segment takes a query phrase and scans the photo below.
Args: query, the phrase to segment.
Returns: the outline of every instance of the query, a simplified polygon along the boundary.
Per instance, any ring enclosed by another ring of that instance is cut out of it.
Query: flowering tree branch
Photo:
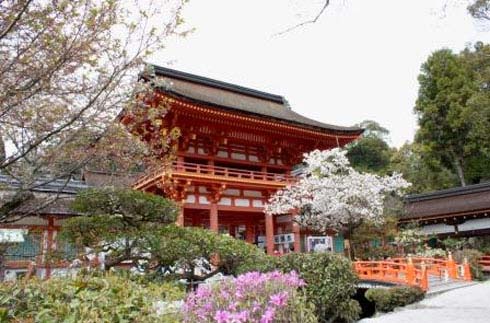
[[[338,148],[326,151],[317,150],[305,155],[304,161],[305,165],[303,173],[300,179],[297,183],[277,192],[269,201],[265,209],[268,214],[285,214],[298,209],[299,213],[294,220],[303,226],[321,232],[333,229],[340,230],[352,227],[364,220],[369,220],[375,223],[381,223],[383,219],[384,200],[388,194],[399,194],[404,189],[411,185],[402,178],[400,174],[382,177],[377,175],[366,173],[359,173],[351,167],[344,151]]]

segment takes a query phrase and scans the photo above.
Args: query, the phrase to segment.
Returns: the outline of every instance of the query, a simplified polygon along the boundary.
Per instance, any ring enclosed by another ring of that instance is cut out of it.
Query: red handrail
[[[360,279],[400,284],[412,286],[417,286],[426,291],[429,286],[428,275],[449,278],[470,281],[472,280],[469,266],[467,262],[461,265],[456,264],[451,255],[447,259],[442,259],[421,257],[396,258],[385,261],[354,261],[354,269]]]
[[[417,286],[424,290],[428,290],[428,280],[426,268],[419,269],[410,264],[406,264],[397,262],[381,261],[356,261],[354,264],[354,268],[360,279],[367,280],[392,283],[413,286]]]
[[[482,267],[483,271],[488,272],[490,272],[490,255],[485,255],[481,257],[479,263]]]
[[[150,172],[146,175],[138,179],[133,185],[137,185],[160,174],[169,173],[193,173],[205,175],[210,175],[220,177],[254,180],[270,181],[288,183],[295,181],[295,177],[288,174],[281,174],[257,171],[253,171],[236,168],[225,167],[203,164],[190,163],[175,161],[169,166],[161,166]]]

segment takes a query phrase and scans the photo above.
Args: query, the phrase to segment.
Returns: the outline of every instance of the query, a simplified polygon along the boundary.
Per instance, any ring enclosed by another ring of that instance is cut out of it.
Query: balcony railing
[[[232,181],[234,179],[242,181],[258,181],[280,183],[286,184],[295,181],[297,177],[287,174],[281,174],[232,168],[200,164],[181,162],[172,162],[171,167],[160,167],[139,179],[134,183],[133,187],[138,188],[144,186],[148,182],[166,175],[172,174],[173,177],[178,175],[195,177],[197,175],[202,175],[202,177],[219,179],[228,181]]]

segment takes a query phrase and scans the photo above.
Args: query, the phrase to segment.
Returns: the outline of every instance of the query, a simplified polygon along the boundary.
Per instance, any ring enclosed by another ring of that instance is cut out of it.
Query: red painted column
[[[211,204],[210,213],[210,230],[214,232],[218,233],[219,229],[218,220],[218,206],[216,202],[212,202]]]
[[[293,242],[294,248],[294,252],[301,252],[301,240],[300,227],[298,223],[294,222],[292,222],[292,230],[294,237],[294,244]]]
[[[45,247],[44,259],[45,275],[45,279],[50,278],[51,274],[51,263],[52,251],[54,251],[54,242],[53,244],[54,232],[55,228],[54,227],[54,217],[50,216],[48,219],[47,237],[45,238],[47,239]]]
[[[255,228],[253,224],[251,223],[247,223],[246,226],[246,241],[249,243],[254,243],[255,241]]]
[[[265,217],[266,240],[266,246],[267,254],[272,255],[274,254],[274,231],[273,216],[270,214],[266,214]]]

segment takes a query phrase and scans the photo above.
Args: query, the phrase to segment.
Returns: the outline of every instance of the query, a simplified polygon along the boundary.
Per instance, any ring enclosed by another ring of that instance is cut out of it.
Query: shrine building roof
[[[406,205],[406,215],[403,216],[402,221],[417,219],[434,218],[469,214],[473,214],[490,211],[490,182],[459,187],[421,194],[410,195],[405,197]]]
[[[322,132],[333,132],[360,135],[364,129],[357,127],[346,127],[333,125],[320,122],[303,116],[292,110],[286,99],[282,96],[240,86],[167,68],[154,65],[153,68],[155,76],[159,78],[158,89],[164,93],[173,97],[185,99],[189,101],[231,111],[235,111],[263,118],[275,119],[279,122],[285,123]],[[150,80],[152,76],[147,73],[143,73],[141,77],[146,80]]]

